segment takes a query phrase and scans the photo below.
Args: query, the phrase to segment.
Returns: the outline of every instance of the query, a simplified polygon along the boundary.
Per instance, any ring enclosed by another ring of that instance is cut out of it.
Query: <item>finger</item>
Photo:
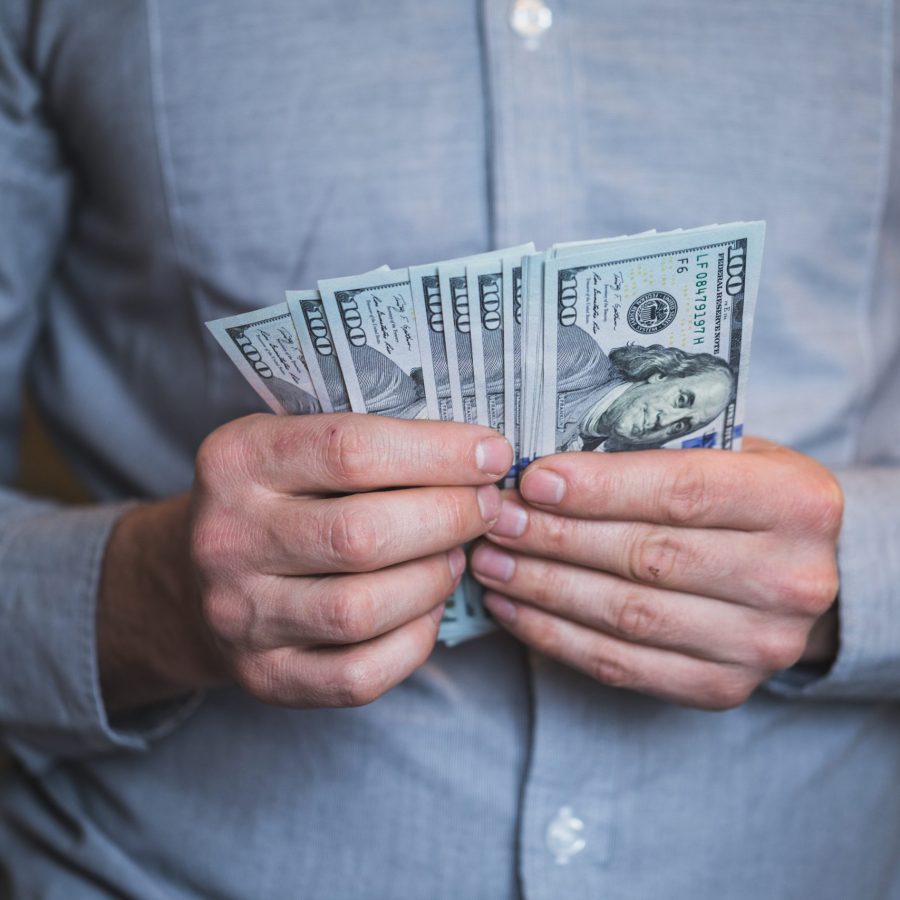
[[[829,501],[833,492],[818,467],[798,463],[799,456],[786,450],[770,451],[770,445],[750,444],[759,448],[750,452],[732,453],[702,449],[673,452],[662,450],[615,454],[591,453],[566,453],[540,459],[528,467],[521,480],[520,494],[529,503],[570,517],[655,522],[677,526],[730,528],[742,530],[765,530],[797,518],[798,507]]]
[[[629,642],[669,650],[709,661],[740,664],[751,668],[779,670],[795,664],[804,651],[809,624],[799,618],[776,616],[717,600],[638,585],[609,574],[550,560],[508,553],[483,542],[475,548],[471,558],[472,573],[486,587],[554,615]]]
[[[334,576],[322,578],[270,578],[265,594],[246,601],[252,606],[246,617],[247,632],[240,636],[261,650],[322,644],[353,644],[366,641],[395,629],[424,615],[447,599],[458,583],[466,564],[465,555],[459,547],[447,553],[437,554],[363,575]]]
[[[760,680],[754,674],[738,666],[723,665],[662,649],[633,644],[492,592],[484,596],[485,605],[504,628],[534,649],[580,671],[609,687],[626,688],[680,704],[708,709],[727,709],[745,701]]]
[[[478,487],[454,487],[405,489],[383,493],[367,493],[328,499],[281,498],[268,505],[268,518],[262,523],[263,537],[256,539],[259,566],[262,571],[280,576],[369,572],[402,562],[450,550],[485,532],[496,519],[501,503],[499,492],[492,484]]]
[[[442,609],[438,608],[394,630],[366,642],[349,646],[318,649],[282,648],[243,659],[237,671],[238,682],[252,695],[265,702],[295,708],[360,706],[371,702],[404,680],[425,662],[433,649],[437,635]]]
[[[559,516],[505,499],[495,527],[485,536],[493,543],[513,551],[604,571],[634,582],[671,590],[728,600],[765,609],[778,605],[787,586],[785,572],[801,581],[806,574],[799,571],[804,554],[786,542],[775,542],[768,533],[752,533],[719,529],[688,529],[637,522],[597,521]],[[834,589],[823,582],[822,589]]]
[[[242,428],[241,439],[234,438],[226,428],[227,448],[220,448],[229,454],[244,454],[237,470],[247,472],[260,483],[273,490],[286,493],[342,493],[401,486],[436,485],[474,485],[494,482],[507,473],[512,461],[512,450],[507,440],[487,427],[448,422],[406,420],[372,415],[330,414],[302,416],[256,416],[232,425]],[[229,458],[225,463],[233,468],[236,462]]]

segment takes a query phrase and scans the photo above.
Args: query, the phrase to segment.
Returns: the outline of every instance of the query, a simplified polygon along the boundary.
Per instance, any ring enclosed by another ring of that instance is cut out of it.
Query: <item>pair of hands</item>
[[[489,589],[485,602],[502,625],[528,645],[603,682],[693,706],[722,709],[742,703],[762,680],[802,659],[825,661],[835,651],[826,615],[837,594],[835,547],[842,514],[841,492],[831,474],[810,459],[770,443],[749,439],[742,454],[703,450],[617,454],[559,454],[529,466],[518,493],[493,487],[511,463],[511,447],[490,429],[451,423],[408,421],[348,414],[297,418],[254,416],[232,422],[211,435],[198,453],[190,530],[202,619],[224,668],[255,698],[294,707],[359,705],[370,702],[414,672],[432,651],[445,600],[459,580],[466,564],[460,545],[481,537],[470,559],[474,575]]]

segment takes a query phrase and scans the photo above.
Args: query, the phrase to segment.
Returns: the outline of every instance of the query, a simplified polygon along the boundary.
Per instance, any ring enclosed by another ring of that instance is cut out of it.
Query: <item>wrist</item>
[[[197,689],[227,682],[226,667],[201,618],[198,594],[189,553],[189,496],[185,494],[171,499],[143,504],[127,511],[113,529],[104,557],[98,601],[98,651],[101,687],[108,711],[120,711],[172,699]]]

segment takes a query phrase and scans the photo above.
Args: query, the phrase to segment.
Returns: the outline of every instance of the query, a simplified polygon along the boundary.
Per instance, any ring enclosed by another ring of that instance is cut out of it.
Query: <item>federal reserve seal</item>
[[[678,308],[676,299],[671,295],[662,291],[652,291],[642,295],[632,302],[627,313],[627,322],[633,331],[646,335],[658,333],[670,325],[675,319]]]

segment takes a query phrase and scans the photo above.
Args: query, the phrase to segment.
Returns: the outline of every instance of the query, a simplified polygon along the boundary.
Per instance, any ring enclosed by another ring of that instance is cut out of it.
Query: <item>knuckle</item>
[[[335,686],[338,705],[342,707],[357,707],[366,705],[374,701],[385,691],[385,679],[378,666],[368,657],[349,659],[340,670]]]
[[[757,631],[753,638],[753,646],[752,655],[755,666],[764,671],[771,672],[781,671],[788,668],[796,663],[802,655],[806,644],[805,635],[799,634],[797,629],[785,627],[771,627]]]
[[[446,526],[444,532],[457,536],[462,536],[468,534],[472,531],[473,523],[477,523],[477,529],[480,533],[486,529],[478,509],[476,497],[474,488],[463,491],[450,490],[444,493],[442,500],[442,510]]]
[[[529,609],[522,609],[524,614],[521,618],[521,633],[527,643],[549,655],[557,657],[564,654],[565,644],[562,639],[559,627],[555,617],[544,615],[535,615]]]
[[[538,606],[548,611],[553,611],[559,608],[562,601],[573,594],[573,586],[569,575],[566,569],[553,563],[535,559],[527,560],[530,571],[528,578],[528,591]]]
[[[778,608],[807,617],[818,617],[830,607],[837,595],[839,585],[836,565],[832,564],[824,567],[817,567],[804,571],[796,569],[776,581],[774,594]]]
[[[706,472],[703,466],[698,465],[694,459],[678,464],[672,478],[662,486],[662,507],[670,524],[678,526],[686,525],[700,520],[709,509],[710,501],[710,489]]]
[[[239,686],[248,694],[264,703],[274,704],[280,702],[279,679],[277,669],[273,664],[272,658],[268,655],[262,654],[245,654],[236,659],[233,666],[234,676]]]
[[[324,467],[335,482],[350,489],[365,487],[372,469],[373,461],[379,458],[379,453],[363,424],[357,417],[347,415],[327,427],[323,441]]]
[[[343,643],[358,643],[371,637],[376,630],[375,599],[369,586],[362,582],[358,584],[335,586],[331,588],[324,606],[325,631],[333,638]]]
[[[347,571],[362,571],[376,567],[381,545],[380,529],[369,511],[350,502],[338,507],[328,525],[325,540],[327,550],[337,564]]]
[[[841,528],[844,512],[844,496],[839,484],[826,469],[818,489],[815,493],[814,524],[818,532],[833,539],[837,538]]]
[[[570,540],[570,532],[569,521],[564,517],[551,514],[545,514],[540,517],[542,522],[541,533],[541,543],[547,556],[553,557],[564,551]]]
[[[281,465],[294,464],[298,457],[307,455],[317,416],[287,416],[267,417],[275,421],[270,423],[269,437],[265,445],[264,452],[270,466],[277,468]]]
[[[226,459],[228,452],[225,448],[229,446],[228,442],[222,438],[222,430],[216,430],[205,438],[198,449],[195,458],[195,479],[203,485],[216,482],[221,471],[227,467]]]
[[[841,528],[844,512],[844,496],[839,483],[828,469],[817,464],[809,464],[799,477],[792,471],[791,488],[786,496],[783,509],[782,522],[790,524],[795,528],[832,541],[836,540]]]
[[[193,564],[201,573],[214,569],[218,560],[224,557],[224,549],[225,537],[219,527],[207,517],[203,517],[194,521],[190,536],[190,553]]]
[[[664,583],[670,578],[675,568],[682,550],[672,532],[659,528],[636,525],[627,544],[630,548],[627,564],[628,575],[632,580],[650,583]]]
[[[220,639],[229,644],[238,644],[244,641],[251,630],[255,616],[251,606],[232,594],[220,591],[213,591],[204,596],[202,602],[202,612],[204,620],[212,632]]]
[[[830,566],[826,568],[817,569],[806,575],[802,582],[802,588],[797,598],[798,603],[797,610],[803,614],[816,618],[823,614],[833,603],[837,596],[839,586],[836,566]]]
[[[594,655],[589,661],[588,672],[593,679],[612,688],[632,688],[636,682],[635,675],[631,668],[618,655],[608,652]]]
[[[703,708],[713,711],[726,711],[738,707],[747,701],[755,689],[756,682],[746,678],[734,675],[716,677],[706,688],[699,703]]]
[[[227,424],[217,429],[207,436],[201,444],[195,456],[195,481],[202,490],[219,490],[223,486],[242,483],[250,460],[254,458],[253,443],[250,436],[251,429],[247,428],[244,419]]]
[[[204,575],[210,575],[231,569],[235,563],[237,550],[240,545],[238,524],[228,516],[203,515],[194,520],[190,536],[190,554],[195,567]]]
[[[640,642],[658,635],[660,622],[660,612],[657,604],[653,603],[647,595],[639,591],[630,591],[626,590],[615,604],[610,622],[615,632],[624,638]]]

